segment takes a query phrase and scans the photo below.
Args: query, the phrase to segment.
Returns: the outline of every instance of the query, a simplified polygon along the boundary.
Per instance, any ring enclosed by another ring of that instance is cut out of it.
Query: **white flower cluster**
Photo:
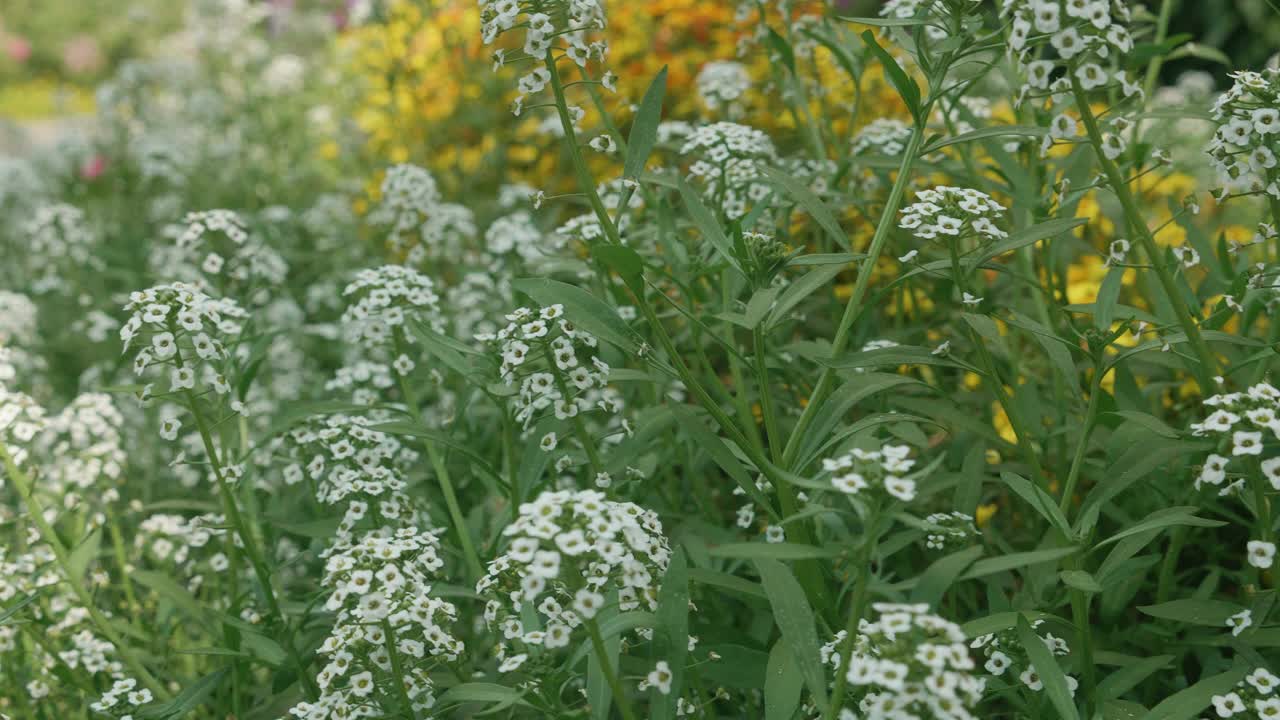
[[[99,490],[106,490],[122,479],[126,456],[120,430],[124,425],[124,418],[116,408],[110,396],[102,393],[87,393],[78,396],[65,408],[50,420],[48,431],[41,436],[39,453],[42,458],[43,481],[55,496],[62,496],[77,490],[85,490],[101,482],[106,485]]]
[[[514,111],[519,116],[525,97],[542,91],[551,80],[551,73],[540,64],[547,57],[565,56],[583,69],[592,56],[603,62],[608,52],[608,43],[599,35],[606,29],[606,17],[602,0],[480,0],[482,40],[486,45],[494,43],[500,35],[516,29],[523,29],[523,44],[521,53],[513,53],[500,49],[494,53],[495,71],[508,62],[532,60],[537,67],[519,79]],[[615,86],[612,74],[606,74],[601,81],[611,91]]]
[[[915,202],[902,210],[899,227],[908,230],[918,238],[925,240],[945,240],[949,238],[976,238],[982,241],[993,241],[1007,237],[1007,233],[999,228],[995,222],[1005,213],[1005,208],[985,193],[973,189],[948,186],[938,186],[932,189],[918,191]]]
[[[103,262],[92,253],[95,237],[83,211],[71,205],[59,203],[40,206],[22,228],[25,239],[24,253],[27,258],[38,259],[38,264],[30,268],[32,288],[38,293],[68,289],[68,281],[62,274],[64,268],[101,268]]]
[[[751,80],[745,66],[735,61],[712,60],[704,64],[697,74],[696,81],[698,92],[703,104],[712,111],[727,110],[733,117],[738,102],[750,88]]]
[[[293,460],[283,468],[283,478],[286,485],[295,485],[308,478],[314,486],[317,501],[327,504],[349,503],[347,514],[339,528],[336,544],[340,545],[349,539],[358,521],[364,518],[370,503],[374,503],[379,525],[389,522],[401,523],[408,519],[408,502],[404,494],[403,472],[415,465],[420,460],[420,454],[395,436],[372,429],[373,420],[364,417],[336,414],[321,418],[314,418],[288,432],[286,440]]]
[[[916,461],[909,457],[912,448],[904,445],[885,445],[877,450],[865,450],[858,447],[843,455],[823,460],[822,467],[823,471],[831,474],[831,484],[838,491],[851,497],[864,493],[883,493],[905,502],[913,500],[916,494],[916,485],[914,480],[903,476],[914,467]]]
[[[107,714],[120,720],[132,720],[134,711],[153,701],[152,692],[145,688],[138,688],[136,680],[129,678],[122,678],[114,682],[110,690],[103,694],[99,700],[90,705],[90,709],[97,713]]]
[[[370,212],[368,219],[375,224],[389,225],[394,235],[418,229],[442,198],[434,177],[427,169],[411,164],[400,164],[390,167],[386,172],[380,187],[380,199],[376,208]]]
[[[931,514],[924,519],[927,525],[926,545],[928,549],[941,551],[967,543],[980,534],[976,527],[972,516],[958,511],[947,513],[937,513]]]
[[[656,609],[659,586],[671,553],[657,514],[630,503],[608,501],[600,491],[544,492],[531,502],[521,504],[517,519],[502,532],[510,541],[506,552],[489,563],[487,574],[477,583],[476,592],[486,599],[484,617],[491,627],[499,627],[504,641],[499,645],[500,672],[517,670],[530,657],[524,652],[511,652],[535,646],[551,649],[569,646],[575,628],[591,620],[608,605],[615,603],[620,611]]]
[[[730,219],[738,219],[747,213],[749,203],[760,203],[772,194],[772,187],[764,179],[763,166],[778,163],[777,154],[771,139],[762,131],[733,122],[719,122],[697,126],[686,138],[678,154],[697,158],[689,168],[690,177],[702,183],[704,197],[708,199]]]
[[[210,573],[215,577],[223,577],[228,571],[231,562],[218,541],[228,537],[224,515],[208,513],[188,518],[177,514],[156,513],[147,517],[140,522],[134,538],[135,547],[145,559],[165,569],[171,568],[186,580],[188,591],[197,593]],[[236,546],[242,546],[242,540],[233,533],[229,536]],[[248,567],[241,570],[247,573]]]
[[[995,676],[1000,677],[1012,668],[1012,672],[1018,673],[1019,680],[1029,689],[1039,693],[1043,688],[1043,681],[1036,672],[1014,628],[980,636],[972,641],[970,646],[974,649],[980,649],[987,658],[984,669]],[[1043,635],[1036,633],[1053,656],[1064,656],[1069,654],[1069,648],[1065,641],[1045,631]],[[1068,674],[1066,681],[1069,690],[1073,696],[1078,688],[1078,681]],[[1035,631],[1044,624],[1044,620],[1037,620],[1030,624]]]
[[[946,3],[942,0],[887,0],[880,9],[879,15],[883,17],[903,20],[932,16],[934,19],[944,17],[947,13]],[[938,41],[946,39],[948,30],[934,21],[924,26],[925,33],[931,40]],[[970,0],[975,4],[981,0]]]
[[[1280,170],[1277,166],[1277,157],[1280,153],[1280,69],[1268,68],[1260,72],[1244,71],[1233,73],[1234,85],[1218,98],[1213,107],[1213,116],[1216,132],[1207,149],[1213,165],[1226,192],[1233,193],[1263,192],[1280,200]]]
[[[30,344],[36,341],[37,335],[38,307],[27,295],[0,289],[0,344],[14,343],[19,344]]]
[[[402,265],[385,265],[377,268],[360,270],[342,292],[350,303],[342,315],[342,323],[349,340],[368,344],[370,349],[383,349],[394,340],[395,333],[400,332],[402,341],[414,343],[414,334],[405,331],[406,323],[411,320],[422,321],[438,331],[443,329],[434,281],[416,271]]]
[[[225,343],[236,343],[247,314],[234,300],[214,298],[185,283],[173,283],[131,293],[129,302],[123,309],[131,315],[119,332],[126,353],[136,338],[143,341],[133,360],[134,373],[140,374],[157,366],[170,367],[168,391],[200,393],[207,385],[218,395],[228,395],[231,390],[227,365],[232,357]],[[178,426],[162,427],[161,436],[171,440],[176,437]]]
[[[505,255],[513,252],[527,263],[532,263],[543,259],[563,246],[563,238],[559,235],[542,233],[528,210],[519,210],[513,213],[499,217],[491,223],[484,236],[487,250],[494,255]]]
[[[373,405],[381,401],[385,392],[394,387],[396,383],[391,366],[383,363],[360,360],[337,369],[333,378],[325,383],[324,388],[327,392],[341,391],[348,393],[351,401],[356,404]]]
[[[153,258],[154,269],[166,276],[190,282],[207,291],[217,290],[223,292],[257,290],[256,301],[264,301],[270,294],[268,290],[285,282],[288,270],[286,262],[273,248],[250,235],[245,222],[236,212],[223,209],[187,213],[182,223],[168,230],[174,241],[172,247],[159,249]]]
[[[1280,441],[1280,391],[1266,383],[1259,383],[1242,392],[1215,395],[1204,400],[1204,405],[1214,410],[1201,422],[1190,425],[1194,436],[1216,438],[1220,444],[1219,451],[1209,455],[1195,481],[1197,490],[1205,485],[1221,486],[1228,478],[1229,467],[1234,461],[1244,466],[1257,463],[1265,479],[1275,490],[1280,490],[1280,453],[1275,446],[1267,451],[1267,436]],[[1243,484],[1243,476],[1236,483]]]
[[[1134,39],[1126,25],[1133,19],[1125,0],[1003,0],[1003,11],[1013,17],[1008,46],[1022,64],[1028,80],[1022,94],[1041,89],[1070,92],[1071,80],[1066,77],[1051,79],[1056,66],[1062,66],[1077,79],[1085,90],[1101,89],[1114,81],[1121,84],[1126,97],[1142,92],[1120,70],[1114,77],[1104,68],[1134,49]],[[1052,47],[1056,60],[1037,59],[1037,50],[1046,44]]]
[[[334,630],[318,650],[330,660],[315,678],[323,694],[314,702],[303,702],[291,709],[290,714],[300,720],[344,720],[348,718],[385,716],[382,708],[397,707],[403,695],[411,701],[413,714],[424,713],[436,703],[429,671],[439,663],[456,661],[465,648],[446,628],[458,618],[454,605],[431,596],[432,582],[443,566],[436,535],[409,527],[368,533],[357,543],[328,555],[323,585],[331,590],[325,609],[337,614]]]
[[[987,659],[984,669],[999,678],[1012,668],[1013,672],[1019,674],[1017,678],[1033,692],[1041,692],[1044,688],[1044,682],[1034,668],[1027,654],[1027,648],[1022,647],[1015,629],[1008,629],[1001,632],[977,636],[969,646],[982,652]],[[1042,635],[1037,632],[1036,635],[1052,655],[1061,656],[1069,655],[1070,649],[1064,639],[1055,637],[1047,632]],[[1080,683],[1069,674],[1066,678],[1066,688],[1073,696]],[[1037,630],[1044,624],[1044,620],[1037,620],[1032,622],[1032,629]]]
[[[856,156],[870,152],[895,157],[901,155],[912,134],[912,128],[902,121],[894,118],[876,118],[862,128],[855,137],[851,150]]]
[[[1212,696],[1211,703],[1218,718],[1242,717],[1263,720],[1280,716],[1280,695],[1275,692],[1280,682],[1280,678],[1265,668],[1256,668],[1237,684],[1236,688],[1228,693]]]
[[[557,304],[539,308],[522,307],[504,316],[509,323],[497,332],[478,335],[477,340],[493,345],[501,355],[500,378],[509,385],[519,384],[519,391],[509,399],[517,421],[527,428],[551,412],[558,420],[567,421],[597,409],[610,416],[619,415],[624,408],[622,396],[608,385],[610,368],[595,352],[598,342],[594,336],[572,324],[565,316],[563,306]]]
[[[862,618],[847,661],[846,679],[855,693],[862,694],[857,706],[865,720],[895,720],[908,717],[932,717],[941,720],[971,720],[975,717],[969,710],[981,700],[985,681],[973,675],[975,665],[964,643],[965,635],[958,625],[930,613],[928,604],[905,604],[875,603],[872,607],[878,616],[874,622]],[[843,630],[820,650],[823,662],[834,667],[840,666],[840,651],[849,637]]]
[[[46,429],[48,422],[44,408],[25,393],[8,390],[0,383],[0,440],[17,466],[23,466],[28,458],[29,447],[38,435]],[[3,487],[3,479],[8,473],[0,474],[0,487]]]

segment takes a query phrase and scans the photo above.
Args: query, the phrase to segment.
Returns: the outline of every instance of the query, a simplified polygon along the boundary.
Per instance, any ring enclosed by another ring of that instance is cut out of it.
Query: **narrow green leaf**
[[[660,656],[668,662],[672,675],[670,693],[663,694],[654,689],[650,715],[653,720],[667,720],[675,717],[677,700],[682,696],[681,692],[683,685],[689,634],[689,583],[687,563],[684,552],[676,547],[671,557],[658,594],[657,629],[664,647]]]
[[[1150,530],[1158,529],[1172,526],[1219,527],[1227,523],[1198,517],[1193,514],[1198,508],[1191,506],[1183,506],[1163,509],[1153,512],[1142,521],[1133,525],[1103,541],[1093,546],[1091,552],[1127,537]]]
[[[1066,586],[1088,593],[1095,594],[1103,592],[1103,587],[1093,575],[1083,570],[1070,570],[1062,571],[1059,575]]]
[[[1139,606],[1137,609],[1144,614],[1152,617],[1196,625],[1226,627],[1226,621],[1246,608],[1229,602],[1205,599],[1181,599],[1153,605]]]
[[[982,546],[974,546],[943,557],[935,561],[920,575],[911,596],[911,602],[916,603],[922,602],[937,607],[948,589],[962,573],[972,565],[984,552]]]
[[[610,269],[617,273],[630,290],[638,296],[642,296],[644,291],[643,272],[643,261],[636,251],[629,247],[620,245],[602,245],[592,250],[592,255],[600,260]]]
[[[745,559],[797,560],[835,557],[839,555],[839,551],[809,545],[785,543],[749,542],[747,543],[730,543],[716,546],[709,549],[709,554],[714,557]]]
[[[784,190],[807,211],[810,216],[830,235],[837,247],[848,245],[849,241],[848,235],[841,227],[835,216],[822,200],[808,187],[784,171],[771,167],[763,167],[764,173],[773,183]]]
[[[168,703],[150,705],[138,711],[137,716],[140,720],[175,720],[186,717],[189,712],[195,709],[219,686],[230,672],[229,668],[222,668],[201,678],[187,686],[183,692]]]
[[[710,242],[720,255],[734,268],[742,273],[742,268],[737,258],[732,244],[726,235],[713,214],[703,203],[696,190],[689,185],[683,178],[677,177],[676,184],[678,191],[695,226],[706,241]]]
[[[868,30],[862,33],[861,37],[863,41],[872,52],[881,61],[887,75],[906,105],[908,110],[918,124],[921,120],[922,109],[921,102],[921,91],[914,79],[910,77],[896,61],[891,54],[881,47],[872,31]]]
[[[1025,617],[1019,616],[1017,620],[1017,630],[1020,642],[1027,654],[1035,671],[1042,682],[1049,699],[1061,720],[1079,720],[1079,715],[1070,693],[1064,673],[1043,641],[1033,630]]]
[[[826,675],[820,657],[813,612],[802,588],[789,569],[777,561],[768,559],[757,559],[755,563],[760,573],[764,587],[774,612],[774,619],[811,694],[819,708],[825,710],[828,704]]]
[[[841,264],[830,264],[817,267],[786,287],[772,308],[766,328],[772,328],[787,319],[790,311],[811,294],[824,287],[839,274],[844,271],[845,266]]]
[[[1245,677],[1249,670],[1248,666],[1238,666],[1226,672],[1201,680],[1194,685],[1172,695],[1161,702],[1139,720],[1190,720],[1200,714],[1202,710],[1209,706],[1214,695],[1224,694],[1228,692]]]
[[[966,580],[978,578],[997,573],[1012,570],[1025,568],[1030,566],[1059,560],[1078,552],[1078,547],[1066,547],[1010,554],[976,561],[960,579]]]
[[[1142,412],[1120,410],[1106,413],[1140,425],[1153,432],[1164,437],[1174,439],[1181,437],[1181,433],[1152,415]]]
[[[990,260],[1002,254],[1067,232],[1086,223],[1086,218],[1060,218],[1043,222],[1013,233],[1003,241],[994,244],[967,259],[965,263],[970,270],[978,268]]]
[[[1176,657],[1172,655],[1160,655],[1147,658],[1133,658],[1131,662],[1122,665],[1101,680],[1097,686],[1097,695],[1100,702],[1117,698],[1135,687],[1145,679],[1157,671],[1166,668]]]
[[[1030,137],[1040,137],[1046,135],[1048,131],[1044,128],[1033,126],[1007,125],[998,125],[969,131],[954,136],[942,138],[925,146],[922,151],[922,155],[927,155],[937,151],[947,146],[991,138],[1011,136]]]
[[[1031,484],[1027,479],[1010,472],[1002,472],[1000,476],[1002,482],[1016,493],[1055,528],[1068,537],[1072,536],[1069,523],[1056,501],[1042,489]]]
[[[513,288],[545,306],[559,303],[564,306],[566,320],[624,351],[634,351],[638,346],[635,340],[635,334],[610,306],[579,287],[546,278],[525,278],[512,281]]]
[[[667,82],[668,68],[664,65],[652,81],[644,94],[629,132],[623,172],[624,177],[636,178],[640,176],[656,142],[657,136],[657,129],[660,123]]]
[[[764,685],[765,720],[791,720],[799,706],[804,681],[798,666],[793,659],[788,645],[785,640],[779,640],[774,646],[769,656]]]

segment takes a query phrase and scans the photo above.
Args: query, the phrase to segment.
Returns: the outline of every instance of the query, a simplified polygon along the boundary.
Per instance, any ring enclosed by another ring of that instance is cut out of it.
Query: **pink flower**
[[[7,56],[16,62],[23,63],[29,58],[32,52],[31,44],[24,37],[13,35],[8,35],[4,37],[4,51]]]
[[[86,159],[81,165],[79,171],[80,177],[84,180],[93,181],[104,173],[107,165],[105,157],[100,154],[96,154],[91,157]]]

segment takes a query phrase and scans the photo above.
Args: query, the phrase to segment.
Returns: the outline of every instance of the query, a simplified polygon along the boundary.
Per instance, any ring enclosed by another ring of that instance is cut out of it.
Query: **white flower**
[[[1231,628],[1233,636],[1238,636],[1246,629],[1252,625],[1252,618],[1250,610],[1246,609],[1229,617],[1226,623],[1227,627]]]
[[[661,694],[666,695],[670,694],[673,676],[670,670],[669,664],[665,661],[660,660],[656,664],[654,670],[649,673],[646,677],[646,682],[648,686],[656,688]]]
[[[1260,455],[1263,448],[1261,432],[1235,431],[1232,436],[1233,448],[1232,452],[1233,456],[1250,455]]]
[[[1250,565],[1260,569],[1266,569],[1272,566],[1274,557],[1276,552],[1276,545],[1270,542],[1251,540],[1247,544],[1248,561]]]
[[[1232,692],[1225,695],[1212,697],[1212,704],[1220,718],[1229,718],[1240,712],[1245,711],[1245,706],[1240,696],[1236,692]]]

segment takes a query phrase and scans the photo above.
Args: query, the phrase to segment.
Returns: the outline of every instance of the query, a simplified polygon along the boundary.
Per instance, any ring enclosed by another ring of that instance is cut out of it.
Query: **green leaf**
[[[902,345],[891,347],[881,348],[853,353],[834,359],[819,362],[835,369],[850,369],[904,365],[930,365],[947,367],[970,368],[952,359],[939,355],[934,355],[930,348]]]
[[[1175,439],[1181,437],[1181,432],[1169,426],[1165,423],[1152,415],[1143,412],[1119,410],[1104,414],[1116,416],[1128,421],[1136,423],[1158,435],[1168,438]]]
[[[1229,618],[1245,609],[1244,607],[1228,602],[1204,599],[1181,599],[1153,605],[1139,606],[1138,610],[1148,616],[1190,624],[1225,628]]]
[[[862,32],[861,38],[868,48],[882,63],[886,73],[918,125],[922,119],[921,92],[915,80],[908,75],[892,56],[884,48],[880,46],[873,32],[869,30]]]
[[[230,672],[229,668],[222,668],[201,678],[187,686],[183,692],[171,701],[167,703],[150,705],[138,711],[136,716],[141,720],[175,720],[186,717],[188,713],[197,708],[223,681]]]
[[[1094,324],[1096,328],[1105,331],[1109,330],[1112,326],[1126,268],[1119,266],[1113,266],[1108,272],[1101,285],[1095,303]]]
[[[721,438],[705,426],[698,415],[691,409],[686,406],[673,406],[672,409],[681,427],[690,437],[697,448],[707,453],[716,464],[738,484],[758,505],[776,519],[781,519],[769,500],[757,486],[753,477],[729,449]]]
[[[1069,587],[1088,593],[1095,594],[1103,592],[1103,587],[1093,575],[1083,570],[1070,570],[1062,571],[1059,576],[1064,583]]]
[[[208,627],[217,627],[213,624],[214,618],[212,611],[207,609],[185,588],[177,584],[173,579],[168,576],[157,572],[136,569],[128,574],[129,578],[149,588],[161,597],[171,602],[178,609],[192,619]]]
[[[1020,643],[1028,655],[1034,669],[1041,680],[1048,697],[1061,720],[1079,720],[1078,711],[1071,697],[1064,673],[1043,641],[1033,630],[1025,617],[1019,616],[1017,620],[1017,630]]]
[[[668,68],[664,65],[652,81],[644,94],[629,132],[623,172],[624,177],[638,178],[643,170],[657,140],[657,129],[660,123],[667,82]]]
[[[1097,695],[1100,702],[1120,697],[1155,672],[1165,668],[1176,658],[1172,655],[1160,655],[1155,657],[1143,658],[1134,658],[1129,662],[1120,666],[1100,681],[1097,686]]]
[[[670,692],[664,695],[654,689],[650,715],[653,720],[667,720],[675,717],[677,700],[681,697],[687,653],[689,630],[689,601],[690,595],[687,562],[683,551],[676,547],[671,557],[658,594],[657,623],[657,632],[665,647],[661,656],[668,661],[672,675]]]
[[[806,210],[811,217],[830,235],[837,247],[849,244],[848,234],[843,230],[835,217],[825,203],[806,186],[782,170],[767,166],[763,168],[764,174],[776,185],[783,189]]]
[[[819,708],[825,710],[828,704],[826,676],[820,657],[813,612],[802,588],[789,569],[777,561],[768,559],[757,559],[755,563],[760,573],[764,587],[774,612],[774,620],[788,646],[793,660]]]
[[[818,265],[828,265],[833,264],[846,265],[866,258],[866,253],[819,253],[799,255],[792,258],[786,263],[787,267],[800,267]]]
[[[456,685],[450,688],[441,695],[437,701],[441,706],[446,706],[468,703],[500,703],[504,706],[518,704],[528,706],[528,702],[522,701],[523,693],[513,688],[492,683],[473,682]]]
[[[1018,619],[1025,616],[1031,621],[1035,621],[1049,617],[1046,613],[1035,611],[1004,611],[967,622],[962,625],[962,629],[967,637],[972,639],[984,635],[995,633],[1012,628],[1016,625]]]
[[[803,685],[803,679],[798,666],[793,659],[788,645],[783,639],[774,644],[769,656],[764,685],[765,720],[790,720],[798,709]]]
[[[848,16],[837,16],[841,19],[855,24],[889,28],[900,27],[909,27],[925,25],[930,21],[926,18],[894,18],[872,17]]]
[[[745,328],[754,329],[758,326],[772,307],[780,291],[779,287],[768,287],[754,293],[748,303],[744,318]]]
[[[73,549],[68,558],[68,572],[78,580],[83,578],[90,564],[97,556],[100,550],[102,538],[101,527],[94,529],[78,546]]]
[[[816,291],[824,287],[839,274],[845,270],[845,266],[841,264],[832,264],[817,267],[786,287],[772,308],[766,328],[771,329],[786,319],[791,310],[807,297]]]
[[[24,596],[13,605],[0,612],[0,626],[4,626],[13,617],[24,608],[36,601],[40,594],[36,592]]]
[[[475,373],[475,369],[466,358],[466,354],[471,348],[461,351],[455,347],[452,340],[435,332],[425,323],[415,319],[410,322],[409,326],[419,343],[426,352],[463,377],[470,377]]]
[[[837,557],[840,553],[836,550],[808,545],[787,543],[748,542],[746,543],[730,543],[716,546],[709,549],[709,554],[714,557],[741,559],[798,560]]]
[[[617,314],[614,309],[581,288],[546,278],[525,278],[512,281],[513,288],[545,306],[559,303],[564,306],[566,319],[576,326],[625,351],[633,351],[638,347],[634,332]]]
[[[961,578],[963,580],[974,579],[1001,572],[1018,569],[1058,560],[1078,552],[1078,547],[1066,547],[1010,554],[976,561]]]
[[[767,599],[767,596],[761,585],[726,573],[706,568],[693,567],[688,569],[688,577],[694,582],[758,598]]]
[[[1005,125],[998,125],[969,131],[950,137],[942,138],[927,145],[921,151],[921,155],[928,155],[948,146],[984,139],[1009,136],[1036,137],[1044,136],[1048,131],[1044,128],[1033,126]]]
[[[1000,255],[1067,232],[1086,223],[1086,218],[1060,218],[1040,223],[1013,233],[1003,241],[989,246],[965,261],[966,266],[971,271]]]
[[[922,602],[937,607],[944,596],[946,591],[964,571],[970,567],[984,552],[982,546],[974,546],[943,557],[934,562],[920,575],[911,596],[911,602],[916,603]]]
[[[1000,476],[1001,480],[1056,529],[1062,532],[1064,536],[1069,537],[1073,536],[1067,519],[1054,499],[1043,490],[1026,479],[1013,473],[1003,471]]]
[[[681,177],[677,177],[676,186],[693,222],[705,240],[711,243],[720,255],[734,268],[742,273],[742,268],[737,258],[732,244],[726,235],[713,214],[702,202],[696,191]]]
[[[632,248],[621,245],[602,245],[592,249],[592,256],[602,261],[607,267],[617,273],[629,289],[639,297],[643,296],[644,291],[643,272],[644,267],[642,259]]]
[[[1219,527],[1227,523],[1198,517],[1193,514],[1199,508],[1191,506],[1183,506],[1158,510],[1150,514],[1142,521],[1093,546],[1091,552],[1129,536],[1148,531],[1173,526]]]
[[[1190,687],[1176,693],[1161,702],[1139,720],[1188,720],[1199,715],[1202,710],[1210,705],[1213,696],[1229,692],[1249,671],[1248,666],[1240,666],[1228,671],[1202,680]]]

